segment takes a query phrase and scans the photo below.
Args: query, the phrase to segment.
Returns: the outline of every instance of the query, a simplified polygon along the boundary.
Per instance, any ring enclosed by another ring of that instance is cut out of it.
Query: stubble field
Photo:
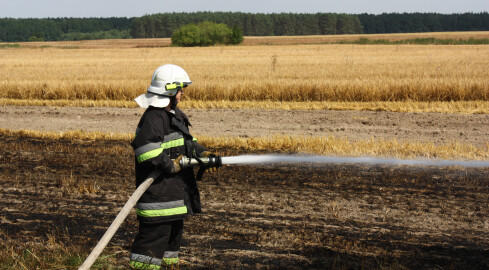
[[[488,169],[430,168],[347,165],[328,164],[320,167],[310,165],[292,166],[225,166],[219,173],[206,175],[200,184],[204,213],[187,220],[181,257],[185,262],[185,269],[394,269],[483,269],[489,267],[488,203],[489,185],[487,179]],[[132,153],[127,141],[113,141],[53,140],[18,136],[2,136],[0,141],[1,177],[0,188],[2,211],[0,226],[2,243],[0,254],[2,269],[76,269],[102,235],[134,188]],[[131,213],[107,248],[97,264],[97,269],[125,269],[131,242],[137,231],[135,214]],[[219,149],[224,155],[235,155],[240,153],[232,150]]]
[[[39,44],[13,49],[1,49],[0,116],[0,269],[76,269],[84,260],[134,189],[133,154],[128,142],[141,112],[131,108],[131,99],[143,92],[154,69],[163,63],[172,62],[186,68],[195,84],[188,89],[183,105],[194,125],[192,130],[204,143],[225,155],[274,152],[336,155],[363,154],[413,157],[488,160],[489,109],[488,45],[441,46],[423,45],[290,45],[296,41],[276,38],[283,45],[197,48],[160,47],[158,41],[116,41],[90,42],[86,48]],[[225,166],[219,173],[206,175],[200,185],[205,213],[187,219],[181,257],[186,269],[489,269],[489,168],[373,166],[353,164],[303,165],[294,166]],[[126,269],[132,239],[137,231],[137,221],[133,212],[119,230],[95,266],[96,269]],[[123,135],[118,137],[111,132],[115,126]],[[85,132],[101,131],[95,136]],[[354,152],[360,144],[363,152]],[[97,106],[120,107],[103,109]],[[5,129],[34,131],[19,132]]]

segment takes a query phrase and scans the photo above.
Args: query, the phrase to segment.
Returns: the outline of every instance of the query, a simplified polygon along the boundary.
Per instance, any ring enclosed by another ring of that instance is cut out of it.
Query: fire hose
[[[258,164],[262,165],[266,164],[285,163],[291,164],[298,163],[314,163],[323,164],[327,163],[338,164],[365,164],[376,165],[380,164],[391,165],[420,166],[457,166],[471,168],[489,167],[489,161],[468,161],[446,160],[409,160],[365,157],[338,157],[316,156],[267,155],[243,155],[241,156],[233,156],[227,157],[215,156],[198,159],[194,158],[183,157],[180,161],[181,168],[186,168],[190,166],[200,166],[197,178],[201,177],[206,168],[219,167],[223,164],[233,165],[238,164]],[[88,270],[98,257],[144,192],[161,173],[161,171],[157,170],[150,174],[147,178],[136,190],[131,196],[98,243],[84,262],[78,270]]]

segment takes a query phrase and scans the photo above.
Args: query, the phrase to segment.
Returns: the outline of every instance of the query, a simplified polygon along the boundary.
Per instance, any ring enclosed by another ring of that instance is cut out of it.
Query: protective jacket
[[[199,157],[202,152],[206,151],[189,132],[188,128],[190,124],[187,116],[177,108],[171,111],[164,108],[158,108],[150,106],[142,116],[136,131],[136,137],[131,143],[135,153],[136,186],[139,186],[153,170],[158,169],[163,172],[153,183],[142,196],[136,206],[136,212],[140,221],[150,223],[155,223],[181,219],[189,214],[201,212],[200,197],[193,169],[192,167],[186,168],[175,174],[170,173],[173,166],[173,160],[182,154],[188,157]]]

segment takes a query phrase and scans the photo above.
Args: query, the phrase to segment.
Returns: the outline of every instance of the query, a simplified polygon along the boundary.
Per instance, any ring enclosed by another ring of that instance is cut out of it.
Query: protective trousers
[[[181,243],[183,230],[183,220],[178,220],[161,223],[150,223],[140,222],[139,227],[139,231],[133,243],[130,259],[130,265],[136,269],[159,269],[163,266],[170,266],[178,263],[178,255]]]

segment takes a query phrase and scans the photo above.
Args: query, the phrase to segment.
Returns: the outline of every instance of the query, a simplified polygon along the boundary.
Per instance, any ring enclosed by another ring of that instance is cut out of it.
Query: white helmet
[[[146,108],[149,106],[164,108],[170,103],[170,97],[175,96],[179,90],[188,86],[191,82],[187,73],[181,67],[171,64],[166,64],[157,68],[153,74],[151,84],[148,88],[146,93],[136,98],[135,100],[141,107]]]

